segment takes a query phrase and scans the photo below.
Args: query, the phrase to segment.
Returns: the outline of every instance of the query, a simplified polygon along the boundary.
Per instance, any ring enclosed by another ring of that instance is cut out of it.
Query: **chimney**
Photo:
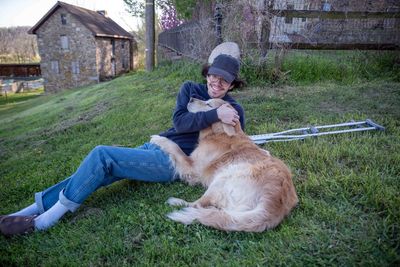
[[[106,10],[97,10],[96,12],[106,17],[108,17],[107,12]]]

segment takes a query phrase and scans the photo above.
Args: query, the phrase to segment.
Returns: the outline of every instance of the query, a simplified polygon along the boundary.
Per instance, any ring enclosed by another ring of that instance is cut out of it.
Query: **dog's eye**
[[[206,103],[207,106],[211,107],[213,106],[209,103]]]

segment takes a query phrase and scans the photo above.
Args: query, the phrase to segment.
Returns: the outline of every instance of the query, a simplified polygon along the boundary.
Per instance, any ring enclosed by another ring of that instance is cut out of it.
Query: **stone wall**
[[[129,71],[131,69],[133,69],[130,51],[131,41],[126,39],[106,38],[96,38],[96,56],[97,70],[99,74],[100,80],[104,80]]]
[[[39,52],[41,57],[41,64],[42,76],[46,82],[44,84],[46,92],[55,92],[63,89],[75,87],[96,83],[100,80],[96,66],[96,45],[95,38],[91,32],[76,19],[65,10],[60,7],[53,15],[49,17],[37,31],[37,36]],[[62,46],[61,36],[65,36],[63,40],[67,39],[67,48],[63,49]],[[61,21],[61,14],[65,14],[66,23],[64,26]]]

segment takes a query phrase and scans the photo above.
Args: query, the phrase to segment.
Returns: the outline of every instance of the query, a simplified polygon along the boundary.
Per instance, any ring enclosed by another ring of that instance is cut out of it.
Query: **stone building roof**
[[[108,37],[128,39],[133,39],[133,36],[111,19],[105,15],[101,14],[98,12],[72,5],[59,1],[39,20],[37,24],[32,27],[29,31],[30,34],[36,34],[36,32],[49,17],[58,9],[62,7],[66,10],[78,20],[87,28],[97,37]]]

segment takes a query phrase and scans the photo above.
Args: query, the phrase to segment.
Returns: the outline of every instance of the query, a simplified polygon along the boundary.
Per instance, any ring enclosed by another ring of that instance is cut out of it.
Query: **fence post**
[[[154,0],[146,0],[145,14],[146,34],[146,70],[149,71],[153,71],[153,70],[155,63],[155,30],[155,14]]]
[[[273,16],[274,0],[268,1],[264,0],[262,14],[262,20],[260,32],[259,47],[261,54],[262,57],[266,57],[269,47],[270,49],[269,37],[270,39],[271,28]]]
[[[216,37],[217,45],[221,44],[223,42],[222,33],[222,28],[221,30],[222,22],[222,5],[219,0],[216,4],[215,7],[215,13],[214,15],[215,23]]]

